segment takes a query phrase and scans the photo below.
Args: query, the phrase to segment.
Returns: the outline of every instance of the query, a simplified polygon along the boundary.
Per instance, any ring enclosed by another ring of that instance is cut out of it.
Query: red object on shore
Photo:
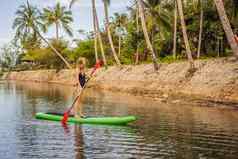
[[[64,113],[63,117],[62,121],[61,119],[62,124],[66,124],[68,120],[69,115],[74,106],[74,105],[79,98],[82,92],[86,85],[86,84],[84,86],[78,95],[75,99],[71,107]],[[98,68],[100,68],[103,64],[104,63],[100,60],[98,61],[97,62],[94,67],[90,75],[90,77],[87,81],[86,83],[91,79],[92,76]]]

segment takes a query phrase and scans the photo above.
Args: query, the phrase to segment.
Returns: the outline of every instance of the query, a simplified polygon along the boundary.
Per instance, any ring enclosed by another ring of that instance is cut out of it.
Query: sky
[[[6,43],[10,41],[14,36],[14,31],[12,28],[12,24],[14,20],[15,16],[15,13],[17,9],[21,4],[26,3],[26,0],[1,0],[0,11],[0,47],[1,47]],[[81,30],[89,31],[93,29],[92,21],[91,4],[91,0],[77,0],[79,1],[73,5],[72,10],[74,21],[75,22],[71,25],[74,31],[74,38],[82,38],[80,34],[76,32],[78,31],[76,30]],[[111,0],[111,5],[109,9],[110,16],[114,14],[112,13],[119,12],[126,12],[127,10],[127,6],[131,6],[131,0]],[[29,1],[32,5],[37,6],[40,10],[44,7],[52,7],[58,2],[67,6],[70,0],[29,0]],[[98,15],[100,22],[101,27],[103,24],[103,20],[104,16],[102,0],[96,0],[97,6]],[[48,30],[50,31],[44,36],[49,37],[55,36],[55,31],[53,27]],[[61,30],[60,35],[69,39]]]

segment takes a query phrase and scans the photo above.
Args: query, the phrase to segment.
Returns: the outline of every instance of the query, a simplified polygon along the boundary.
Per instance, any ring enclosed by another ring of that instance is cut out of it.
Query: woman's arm
[[[79,82],[78,75],[79,73],[78,68],[76,68],[74,74],[76,82],[74,86],[79,86]]]

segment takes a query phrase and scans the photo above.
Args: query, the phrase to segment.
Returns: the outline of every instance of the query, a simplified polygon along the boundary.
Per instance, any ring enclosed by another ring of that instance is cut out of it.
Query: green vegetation
[[[73,36],[72,30],[70,26],[70,23],[74,22],[73,21],[72,15],[71,11],[66,10],[66,7],[61,7],[60,3],[57,3],[55,7],[53,8],[45,8],[43,9],[42,18],[45,22],[46,26],[49,27],[52,25],[55,25],[56,34],[56,38],[58,41],[59,37],[59,30],[61,26],[64,30],[65,30],[68,35]]]
[[[177,0],[135,0],[132,6],[128,6],[128,13],[115,13],[113,17],[108,16],[109,12],[108,8],[113,1],[107,0],[103,0],[105,15],[105,28],[99,28],[99,24],[98,20],[95,0],[92,0],[92,8],[94,28],[92,32],[87,33],[87,37],[83,40],[74,40],[76,47],[71,47],[67,41],[59,35],[59,29],[63,29],[68,35],[73,36],[73,31],[70,26],[73,21],[72,11],[68,10],[68,6],[62,6],[58,2],[54,8],[38,8],[27,3],[20,6],[16,12],[16,17],[12,28],[17,32],[12,43],[2,48],[3,55],[0,60],[2,68],[21,70],[51,68],[61,69],[66,67],[70,68],[75,65],[78,58],[83,57],[87,58],[89,67],[93,65],[97,59],[103,59],[105,64],[112,65],[149,63],[153,61],[155,70],[159,70],[159,63],[163,62],[170,63],[175,61],[188,59],[192,69],[194,66],[194,59],[229,56],[233,55],[238,56],[238,46],[233,35],[238,33],[238,2],[233,0],[221,1],[223,0],[209,0],[205,1],[199,0],[189,0],[185,1]],[[50,26],[55,26],[56,35],[49,40],[44,38],[44,34]],[[71,8],[76,0],[72,0],[69,4]]]
[[[15,46],[14,43],[9,43],[11,44],[5,45],[0,49],[1,54],[0,59],[0,72],[3,71],[9,71],[13,69],[17,63],[18,62],[17,60],[19,59],[17,59],[19,55],[19,51],[18,47]]]

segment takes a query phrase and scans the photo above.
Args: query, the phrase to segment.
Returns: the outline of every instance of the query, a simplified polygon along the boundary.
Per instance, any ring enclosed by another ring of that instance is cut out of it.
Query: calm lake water
[[[62,127],[60,123],[36,120],[34,116],[36,112],[63,112],[72,101],[74,88],[65,86],[41,84],[29,83],[12,83],[0,82],[0,159],[44,159],[48,158],[51,159],[110,158],[121,158],[125,159],[130,158],[177,158],[186,159],[199,158],[203,159],[210,158],[219,159],[232,158],[238,158],[238,110],[223,107],[208,107],[184,102],[175,104],[157,103],[146,99],[119,94],[89,90],[85,94],[83,105],[85,114],[89,116],[108,116],[135,115],[139,117],[138,121],[127,126],[74,125],[69,125],[67,129]]]

